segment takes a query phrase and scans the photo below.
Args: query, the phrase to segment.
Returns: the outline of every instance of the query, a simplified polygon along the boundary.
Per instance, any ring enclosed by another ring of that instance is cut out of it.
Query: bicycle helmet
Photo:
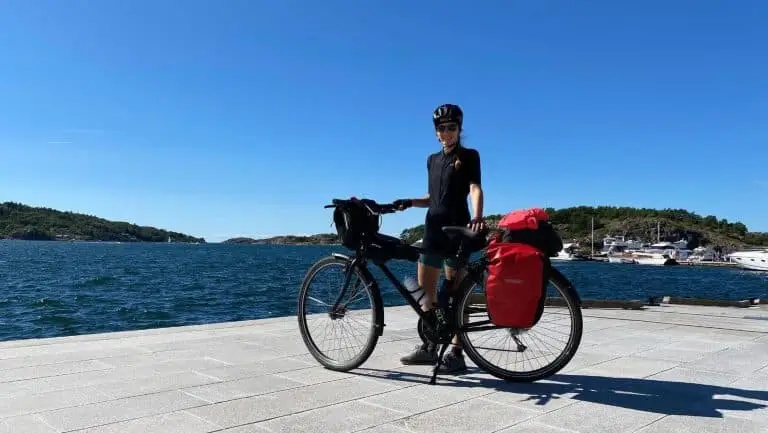
[[[440,124],[454,122],[458,124],[459,128],[462,128],[463,118],[463,113],[461,109],[458,105],[450,104],[442,104],[433,111],[433,122],[435,127]]]

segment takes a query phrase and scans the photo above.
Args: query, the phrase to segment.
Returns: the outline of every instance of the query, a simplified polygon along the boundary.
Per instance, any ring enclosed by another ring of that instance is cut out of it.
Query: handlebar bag
[[[362,202],[353,202],[338,206],[334,209],[333,216],[334,223],[339,239],[343,246],[354,250],[358,248],[365,239],[369,239],[379,231],[380,227],[380,216],[371,212]]]

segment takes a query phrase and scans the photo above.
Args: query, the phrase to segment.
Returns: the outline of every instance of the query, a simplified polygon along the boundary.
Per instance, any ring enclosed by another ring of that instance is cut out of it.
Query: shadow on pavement
[[[438,385],[428,385],[430,374],[417,374],[397,371],[360,368],[348,373],[357,375],[401,381],[430,386],[471,387],[485,387],[521,395],[522,400],[533,400],[539,405],[545,405],[551,400],[564,398],[667,415],[678,415],[723,418],[720,410],[743,411],[757,410],[768,407],[768,390],[751,390],[692,383],[633,378],[617,378],[572,374],[557,374],[548,379],[533,383],[510,383],[500,379],[468,375],[458,376],[439,376]],[[733,399],[733,397],[758,401],[754,402]]]

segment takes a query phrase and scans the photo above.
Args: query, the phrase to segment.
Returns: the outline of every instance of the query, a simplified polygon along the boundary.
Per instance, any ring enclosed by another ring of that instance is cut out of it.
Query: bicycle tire
[[[327,369],[344,372],[357,368],[369,358],[376,346],[379,336],[377,324],[382,322],[383,308],[381,297],[379,291],[374,289],[376,283],[364,269],[357,267],[353,270],[363,283],[364,289],[368,294],[371,301],[372,317],[371,327],[365,344],[360,352],[349,361],[339,362],[323,354],[315,343],[309,331],[305,313],[306,302],[309,288],[316,275],[325,268],[331,266],[350,266],[350,260],[340,257],[331,255],[320,259],[309,268],[302,282],[299,296],[297,313],[300,333],[305,345],[312,356]]]
[[[567,365],[578,351],[583,333],[583,320],[578,293],[568,279],[553,267],[551,272],[550,281],[565,299],[571,314],[571,322],[573,329],[566,347],[554,361],[546,366],[530,372],[510,372],[500,368],[488,361],[478,353],[467,337],[467,332],[459,332],[458,336],[466,354],[481,369],[498,378],[511,382],[535,382],[554,375]],[[463,324],[463,312],[472,292],[472,288],[476,282],[468,275],[463,279],[460,288],[462,294],[456,309],[455,323]]]

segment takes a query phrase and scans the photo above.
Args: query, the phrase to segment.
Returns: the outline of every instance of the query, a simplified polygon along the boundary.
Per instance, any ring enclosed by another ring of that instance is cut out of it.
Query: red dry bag
[[[541,317],[546,297],[546,290],[549,280],[550,263],[548,258],[538,249],[528,244],[512,242],[500,242],[493,239],[487,248],[487,256],[489,260],[485,284],[486,302],[489,317],[493,325],[523,329],[533,327]]]
[[[512,211],[505,215],[498,223],[498,227],[510,230],[519,230],[526,229],[535,230],[539,228],[539,222],[541,221],[545,222],[549,221],[549,216],[545,210],[540,208],[532,208]]]
[[[545,210],[538,208],[515,210],[505,215],[498,223],[498,227],[503,230],[503,234],[502,241],[509,243],[521,243],[533,246],[543,253],[548,257],[554,257],[562,250],[563,244],[561,239],[549,220],[549,216]]]

